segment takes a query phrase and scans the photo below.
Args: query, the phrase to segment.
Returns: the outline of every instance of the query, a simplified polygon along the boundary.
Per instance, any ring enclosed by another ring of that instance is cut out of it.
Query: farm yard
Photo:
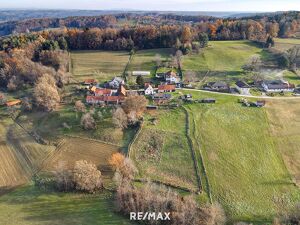
[[[129,52],[116,51],[112,52],[108,51],[72,51],[71,54],[71,71],[75,79],[81,82],[87,79],[95,79],[99,81],[106,81],[116,76],[121,76],[124,71],[129,59]]]
[[[181,110],[173,110],[171,111],[165,111],[159,112],[159,115],[151,116],[143,123],[145,123],[139,136],[133,145],[130,153],[131,157],[135,162],[139,170],[139,176],[144,177],[149,177],[152,179],[177,186],[190,189],[190,190],[197,191],[197,179],[192,156],[191,150],[188,144],[187,138],[185,136],[185,120],[186,120],[184,112]],[[158,124],[154,125],[152,121],[156,118]]]

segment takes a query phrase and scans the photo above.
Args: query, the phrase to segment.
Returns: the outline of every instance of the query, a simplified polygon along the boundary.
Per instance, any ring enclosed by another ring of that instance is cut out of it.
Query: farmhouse
[[[159,93],[155,94],[152,97],[153,101],[157,104],[161,104],[169,102],[171,98],[171,94]]]
[[[109,82],[108,82],[107,86],[110,88],[115,89],[117,89],[121,86],[119,85],[124,85],[125,83],[124,79],[123,79],[120,77],[115,77]]]
[[[293,92],[295,88],[295,86],[294,84],[290,84],[288,81],[280,80],[265,80],[267,81],[263,81],[262,85],[263,89],[267,92]]]
[[[100,88],[96,88],[94,92],[94,95],[97,96],[110,96],[116,93],[117,93],[117,91],[112,89]]]
[[[205,85],[204,84],[204,89],[213,91],[224,92],[228,92],[230,91],[230,87],[229,86],[226,82],[222,81],[218,81],[216,82],[210,82]]]
[[[242,81],[237,81],[235,84],[235,85],[237,89],[240,93],[241,94],[249,94],[250,92],[250,87],[246,82]]]
[[[168,84],[166,85],[159,85],[158,87],[158,91],[159,93],[168,92],[175,92],[176,88],[176,87],[177,86]]]
[[[121,96],[87,96],[86,98],[86,102],[89,104],[104,104],[111,105],[122,104],[124,102],[125,98]]]
[[[146,83],[145,86],[144,90],[144,94],[148,96],[151,95],[155,94],[154,93],[154,90],[152,86],[151,85],[151,84]]]
[[[174,71],[171,70],[169,71],[166,73],[165,72],[164,78],[165,76],[165,81],[170,84],[175,84],[180,82],[180,79]]]
[[[133,71],[132,74],[134,76],[150,76],[151,74],[151,72],[149,71]]]

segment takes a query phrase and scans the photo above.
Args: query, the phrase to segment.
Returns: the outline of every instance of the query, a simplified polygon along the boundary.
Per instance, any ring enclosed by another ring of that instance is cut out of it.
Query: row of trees
[[[200,46],[203,47],[207,44],[208,37],[211,40],[236,40],[245,39],[270,43],[271,39],[267,37],[289,37],[295,34],[299,30],[300,19],[296,17],[278,21],[266,17],[258,19],[233,19],[229,20],[217,19],[204,21],[192,24],[183,24],[179,23],[171,25],[164,25],[160,22],[149,25],[124,26],[118,27],[87,26],[83,29],[63,29],[49,32],[45,31],[33,34],[26,34],[5,38],[0,41],[0,49],[18,48],[22,46],[26,43],[38,39],[40,36],[47,40],[43,45],[44,50],[50,50],[59,46],[62,49],[93,49],[120,50],[130,50],[134,48],[143,49],[172,47],[177,46],[177,48],[191,44],[195,41],[200,41]]]

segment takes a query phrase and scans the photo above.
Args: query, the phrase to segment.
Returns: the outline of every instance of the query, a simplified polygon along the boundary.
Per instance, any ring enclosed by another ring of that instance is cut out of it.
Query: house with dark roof
[[[230,87],[226,82],[222,81],[218,81],[216,82],[210,82],[204,85],[203,88],[206,90],[221,92],[228,92],[230,91]]]
[[[155,93],[152,97],[153,101],[157,104],[162,104],[166,103],[170,101],[172,96],[170,95],[172,94],[158,93],[156,95]]]
[[[235,84],[236,89],[240,92],[238,93],[245,94],[249,94],[250,92],[250,87],[246,82],[242,81],[237,81]]]
[[[264,90],[264,91],[269,92],[294,92],[295,88],[295,86],[294,84],[290,84],[288,81],[280,80],[266,80],[262,82],[262,86]]]
[[[123,79],[120,77],[114,77],[112,80],[107,83],[108,88],[117,89],[121,86],[119,85],[124,85],[125,83],[124,79]]]

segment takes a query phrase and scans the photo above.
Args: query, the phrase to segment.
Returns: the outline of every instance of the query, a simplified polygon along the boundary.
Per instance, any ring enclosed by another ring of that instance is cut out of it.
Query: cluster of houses
[[[158,87],[154,87],[151,83],[144,83],[144,89],[138,90],[126,90],[124,78],[116,77],[109,82],[105,83],[103,87],[100,87],[96,80],[92,79],[84,80],[83,84],[88,91],[86,98],[86,102],[89,104],[109,105],[113,105],[122,104],[127,96],[130,94],[136,94],[143,95],[151,97],[156,104],[163,104],[168,102],[171,98],[171,94],[166,94],[171,92],[175,92],[176,88],[176,84],[167,84],[169,83],[158,85]]]
[[[278,79],[280,80],[268,80],[262,81],[257,83],[249,84],[243,81],[238,81],[236,82],[234,87],[233,88],[237,90],[240,94],[249,95],[250,95],[250,92],[251,88],[258,88],[267,93],[275,93],[294,92],[295,90],[295,85],[290,83],[289,82],[282,79]],[[229,93],[232,89],[229,84],[223,81],[215,81],[217,82],[212,82],[208,83],[203,86],[203,89],[206,90],[221,92],[225,92]]]

